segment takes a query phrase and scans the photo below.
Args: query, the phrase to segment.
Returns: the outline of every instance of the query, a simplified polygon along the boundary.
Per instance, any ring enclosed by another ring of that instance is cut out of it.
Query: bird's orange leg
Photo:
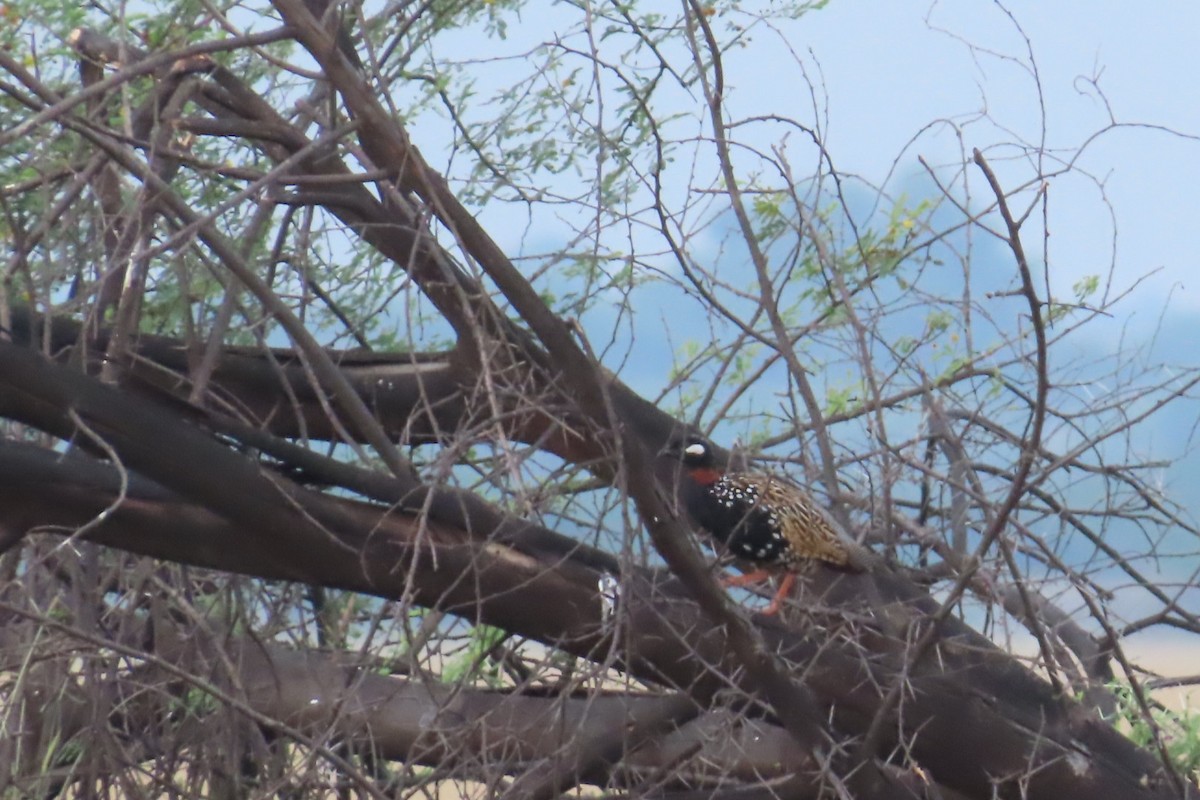
[[[796,581],[796,574],[793,572],[788,572],[781,582],[779,588],[771,602],[763,612],[763,616],[771,616],[775,614],[780,610],[782,603],[793,587]]]
[[[779,573],[764,569],[760,569],[746,573],[724,577],[719,581],[724,588],[742,587],[763,581]],[[762,613],[767,617],[778,613],[784,600],[794,586],[796,579],[795,573],[789,571],[783,578],[777,591],[771,602]]]
[[[764,569],[755,570],[755,571],[721,578],[720,583],[724,588],[738,587],[742,587],[763,581],[771,577],[772,573]]]

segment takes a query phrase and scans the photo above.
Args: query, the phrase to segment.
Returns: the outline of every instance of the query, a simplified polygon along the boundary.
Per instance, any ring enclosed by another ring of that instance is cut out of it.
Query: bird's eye
[[[693,457],[699,457],[705,455],[706,451],[705,445],[698,443],[693,443],[684,448],[684,454]]]

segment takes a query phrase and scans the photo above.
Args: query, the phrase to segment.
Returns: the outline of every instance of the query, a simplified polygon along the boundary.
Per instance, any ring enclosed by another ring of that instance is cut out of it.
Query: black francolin
[[[764,614],[775,614],[795,582],[796,572],[815,560],[843,570],[863,571],[852,555],[856,547],[833,518],[805,491],[793,483],[777,476],[754,472],[725,472],[717,467],[711,446],[701,437],[690,435],[673,440],[662,452],[681,461],[685,471],[680,489],[680,497],[690,517],[737,558],[759,565],[761,569],[723,581],[728,586],[740,586],[759,581],[781,570],[786,573],[778,591]]]

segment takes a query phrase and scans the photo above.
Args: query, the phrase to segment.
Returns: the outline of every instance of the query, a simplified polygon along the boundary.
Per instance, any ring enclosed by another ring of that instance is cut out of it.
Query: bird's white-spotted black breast
[[[758,484],[725,475],[708,487],[709,508],[706,520],[700,522],[717,538],[722,540],[731,554],[738,558],[766,564],[783,563],[791,560],[788,543],[782,529],[782,522],[776,510],[768,503],[763,503]]]

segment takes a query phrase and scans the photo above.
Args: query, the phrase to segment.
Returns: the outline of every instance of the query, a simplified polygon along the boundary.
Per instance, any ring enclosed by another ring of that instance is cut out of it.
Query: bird
[[[690,434],[672,439],[660,454],[680,460],[685,471],[680,484],[680,498],[689,517],[736,557],[759,566],[758,570],[721,581],[726,586],[743,586],[761,581],[780,571],[786,574],[764,615],[776,614],[795,582],[797,573],[813,562],[820,562],[844,571],[861,572],[865,569],[856,556],[861,547],[849,537],[827,511],[801,487],[782,477],[760,472],[726,472],[717,466],[712,446],[702,437]]]

